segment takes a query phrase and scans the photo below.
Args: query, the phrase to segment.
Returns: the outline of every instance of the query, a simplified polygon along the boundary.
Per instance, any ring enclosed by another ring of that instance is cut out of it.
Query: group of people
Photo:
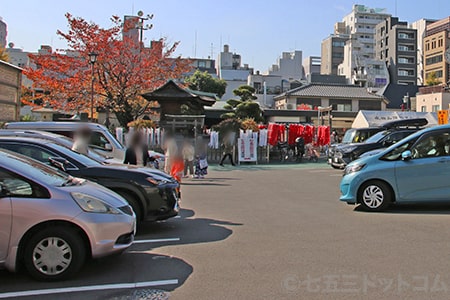
[[[207,174],[208,165],[205,144],[199,141],[196,149],[190,140],[185,139],[180,148],[173,136],[168,133],[165,138],[165,142],[163,146],[165,157],[164,171],[179,181],[183,178],[188,178],[189,176],[193,178],[204,178]],[[143,142],[143,138],[141,132],[134,132],[130,140],[129,146],[125,153],[124,164],[129,164],[141,166],[147,166],[148,162],[155,160],[148,153],[148,146]]]
[[[178,146],[174,136],[170,134],[166,134],[163,148],[165,156],[165,160],[164,171],[179,181],[183,178],[203,178],[208,174],[207,145],[201,140],[197,140],[195,148],[191,140],[185,139],[180,147]],[[151,164],[156,166],[157,158],[150,156],[148,147],[141,132],[137,131],[131,135],[125,154],[123,164],[135,165],[140,167],[144,167]],[[79,153],[87,155],[89,151],[89,146],[92,133],[90,129],[86,127],[79,130],[74,138],[73,150]],[[233,144],[232,137],[227,135],[224,139],[222,146],[224,150],[219,165],[222,166],[228,157],[233,166],[235,165],[233,158]]]

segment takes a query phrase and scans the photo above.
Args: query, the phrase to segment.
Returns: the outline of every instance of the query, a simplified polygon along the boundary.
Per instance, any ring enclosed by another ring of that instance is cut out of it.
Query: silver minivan
[[[6,129],[37,130],[51,132],[73,138],[74,136],[80,128],[89,128],[92,133],[90,147],[91,147],[104,156],[114,158],[120,161],[123,161],[125,152],[125,148],[108,130],[105,126],[96,123],[78,122],[11,122],[4,125]]]
[[[23,265],[31,276],[39,280],[57,280],[66,278],[78,271],[88,257],[95,258],[122,252],[132,244],[136,228],[135,215],[132,209],[124,199],[108,189],[89,181],[69,176],[39,162],[5,150],[0,150],[0,266],[15,272],[19,265]]]

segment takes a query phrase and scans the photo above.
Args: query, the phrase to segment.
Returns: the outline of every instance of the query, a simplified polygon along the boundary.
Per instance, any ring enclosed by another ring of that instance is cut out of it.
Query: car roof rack
[[[379,126],[385,129],[389,129],[401,127],[416,127],[416,128],[420,127],[425,126],[428,124],[428,120],[425,118],[417,118],[413,119],[404,119],[396,121],[389,122]]]

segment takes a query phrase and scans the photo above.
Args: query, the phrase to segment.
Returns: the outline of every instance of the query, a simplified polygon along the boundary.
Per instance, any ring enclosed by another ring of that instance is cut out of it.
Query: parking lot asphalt
[[[220,168],[212,166],[206,179],[188,179],[183,182],[180,216],[166,221],[141,225],[135,244],[122,255],[89,262],[75,278],[61,282],[46,283],[33,281],[24,273],[15,274],[0,270],[0,298],[49,299],[157,299],[285,299],[448,299],[450,295],[450,277],[448,273],[450,256],[450,229],[448,225],[450,205],[410,205],[396,206],[383,213],[367,213],[339,201],[339,182],[343,172],[332,169],[325,164],[304,163],[295,165],[250,165]]]

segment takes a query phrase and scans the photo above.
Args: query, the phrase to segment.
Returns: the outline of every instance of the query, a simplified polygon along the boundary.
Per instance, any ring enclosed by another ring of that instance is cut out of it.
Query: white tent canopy
[[[353,123],[352,124],[352,128],[358,128],[377,127],[389,122],[407,119],[425,118],[429,121],[427,127],[432,126],[438,125],[437,113],[425,112],[396,111],[374,111],[362,110],[358,112],[358,113]]]

